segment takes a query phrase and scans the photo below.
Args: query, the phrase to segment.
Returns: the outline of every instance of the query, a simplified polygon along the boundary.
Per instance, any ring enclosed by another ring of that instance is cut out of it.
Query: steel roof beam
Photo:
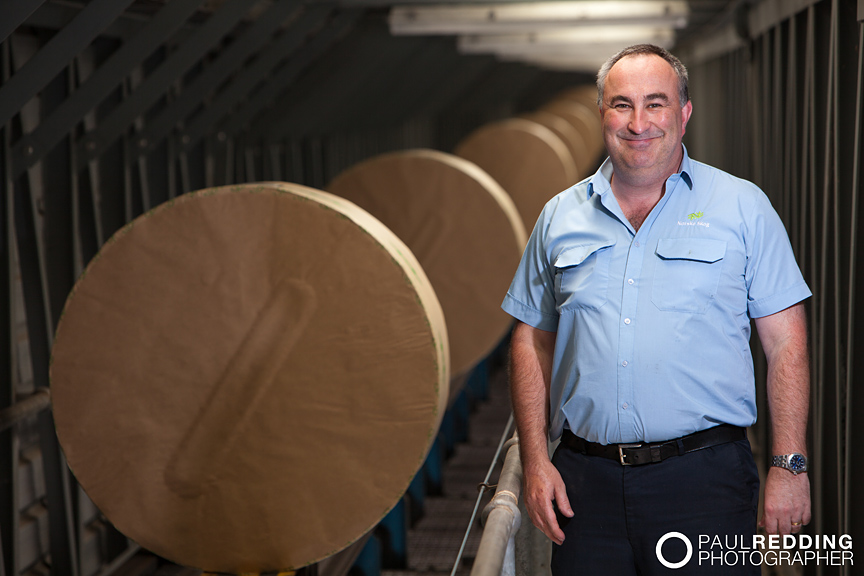
[[[467,92],[469,88],[477,82],[480,77],[489,75],[494,67],[499,65],[493,56],[463,57],[458,60],[456,69],[449,76],[445,82],[439,83],[436,89],[428,91],[425,97],[419,100],[416,114],[420,116],[436,116],[442,114],[443,110],[451,106]]]
[[[216,95],[207,107],[188,121],[181,133],[181,144],[184,150],[189,150],[205,136],[214,132],[214,127],[226,116],[232,113],[237,105],[265,79],[279,64],[298,50],[306,41],[309,34],[320,28],[327,19],[332,9],[328,7],[309,7],[303,14],[289,29],[285,31],[247,66],[240,71],[220,93]]]
[[[426,94],[436,88],[439,84],[447,82],[449,74],[455,67],[460,57],[448,39],[430,39],[421,51],[393,75],[397,81],[368,108],[368,113],[355,115],[355,121],[359,121],[359,127],[370,128],[399,125],[415,115],[418,101]]]
[[[349,32],[363,11],[346,11],[339,14],[327,27],[312,38],[300,53],[285,64],[238,110],[228,118],[224,120],[220,127],[221,131],[234,136],[241,131],[267,106],[271,104],[284,89],[288,86],[304,71],[312,64],[319,60],[324,53],[331,48],[332,44]]]
[[[300,5],[299,0],[283,0],[276,2],[246,30],[198,76],[186,86],[182,90],[166,109],[148,124],[138,137],[139,152],[150,152],[183,120],[197,108],[225,80],[243,66],[246,61],[273,40],[273,36],[289,17],[294,17]]]
[[[294,137],[312,133],[326,133],[351,122],[356,116],[367,114],[370,107],[399,85],[397,77],[429,39],[422,39],[406,42],[391,37],[382,22],[368,21],[336,49],[330,52],[315,69],[303,78],[302,84],[291,86],[278,97],[278,106],[256,118],[250,132],[253,136],[262,135],[266,140],[273,141],[289,134]]]
[[[199,6],[201,0],[173,0],[166,4],[136,36],[124,44],[47,118],[43,120],[33,132],[22,137],[13,148],[12,176],[16,177],[35,164],[71,131],[84,115],[100,103],[126,76],[131,69],[151,54],[180,28]]]
[[[35,11],[36,11],[45,0],[13,0],[4,2],[0,11],[0,41],[4,40]]]
[[[76,18],[61,30],[0,88],[0,125],[4,125],[12,117],[35,95],[62,70],[66,67],[73,58],[99,35],[101,31],[117,18],[134,0],[93,0]],[[10,4],[17,4],[19,0],[15,0]]]
[[[80,167],[85,166],[87,161],[96,159],[139,117],[143,116],[154,102],[164,95],[171,85],[195,64],[234,27],[249,10],[248,0],[229,0],[223,4],[176,50],[172,53],[126,98],[103,119],[99,123],[95,131],[85,136],[78,144]],[[146,148],[148,143],[145,138],[138,138],[137,142],[140,148]]]
[[[480,77],[477,81],[466,90],[466,94],[455,102],[452,107],[444,110],[444,114],[458,116],[468,113],[472,113],[489,109],[491,105],[518,100],[542,72],[539,68],[518,64],[498,63],[488,75]]]
[[[232,113],[236,106],[283,61],[289,58],[306,42],[309,35],[321,27],[328,17],[332,9],[327,7],[311,7],[297,21],[260,54],[250,65],[239,72],[205,109],[188,121],[180,136],[184,150],[189,150],[206,135],[214,132],[214,127],[226,116]]]

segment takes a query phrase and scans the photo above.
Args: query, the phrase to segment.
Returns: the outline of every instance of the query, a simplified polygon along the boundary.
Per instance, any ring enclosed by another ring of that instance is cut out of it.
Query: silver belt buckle
[[[625,461],[626,456],[623,451],[624,449],[633,448],[638,448],[642,446],[642,443],[632,443],[630,444],[618,444],[619,459],[622,466],[626,466],[633,465],[630,463]]]

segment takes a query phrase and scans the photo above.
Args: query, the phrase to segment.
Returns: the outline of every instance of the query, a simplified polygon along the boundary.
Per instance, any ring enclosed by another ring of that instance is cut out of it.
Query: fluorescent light
[[[515,61],[533,65],[546,69],[559,71],[582,72],[594,75],[606,60],[609,54],[602,56],[595,54],[581,54],[577,53],[563,54],[514,54],[497,54],[498,59],[504,61]]]
[[[615,24],[633,24],[682,28],[686,25],[689,14],[688,2],[676,0],[660,1],[647,0],[597,1],[578,0],[570,1],[493,4],[395,6],[390,10],[389,21],[391,33],[396,35],[411,34],[468,34],[533,32],[543,28],[579,27]]]
[[[674,43],[675,35],[671,29],[627,26],[614,27],[610,26],[548,30],[527,34],[477,35],[459,36],[458,46],[461,53],[536,52],[544,52],[550,49],[590,47],[605,51],[610,55],[616,50],[609,50],[609,45],[630,45],[640,43],[651,43],[669,48]]]

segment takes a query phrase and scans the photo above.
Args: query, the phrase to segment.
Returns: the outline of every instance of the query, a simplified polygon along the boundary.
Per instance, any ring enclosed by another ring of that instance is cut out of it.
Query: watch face
[[[802,455],[798,454],[794,454],[790,456],[788,463],[790,469],[795,471],[799,471],[803,470],[806,466],[806,458]]]

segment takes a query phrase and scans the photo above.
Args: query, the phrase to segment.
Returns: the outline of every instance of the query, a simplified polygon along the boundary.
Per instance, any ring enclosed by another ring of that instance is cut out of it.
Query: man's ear
[[[692,113],[692,101],[688,101],[682,109],[682,136],[686,131],[686,127],[688,123]]]

